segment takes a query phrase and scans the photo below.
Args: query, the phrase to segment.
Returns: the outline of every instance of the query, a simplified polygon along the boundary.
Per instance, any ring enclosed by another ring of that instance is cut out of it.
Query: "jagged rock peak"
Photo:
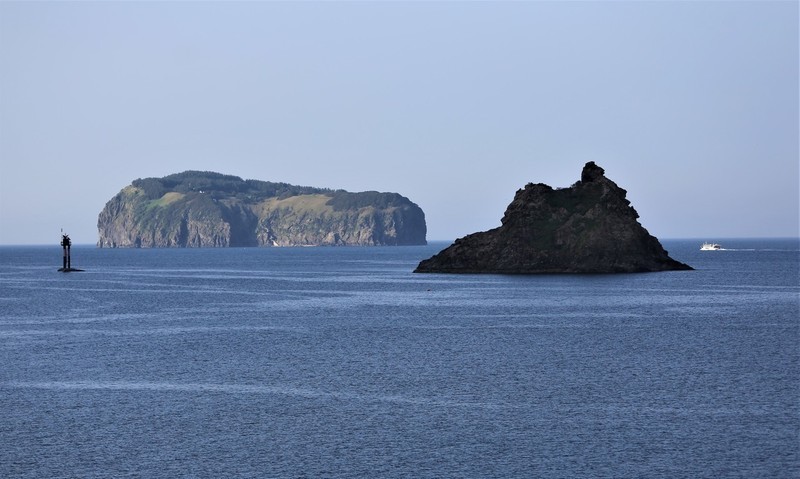
[[[657,239],[649,234],[637,220],[638,214],[626,198],[626,191],[604,176],[604,170],[593,162],[587,162],[581,174],[581,180],[568,188],[554,189],[547,185],[530,183],[518,191],[506,210],[499,227],[492,230],[472,234],[458,240],[452,245],[431,258],[421,262],[414,272],[463,273],[507,273],[522,274],[545,273],[606,273],[686,270],[692,268],[669,257]]]
[[[592,182],[604,177],[604,169],[595,164],[592,160],[591,162],[587,162],[583,168],[581,175],[581,182],[585,183]]]

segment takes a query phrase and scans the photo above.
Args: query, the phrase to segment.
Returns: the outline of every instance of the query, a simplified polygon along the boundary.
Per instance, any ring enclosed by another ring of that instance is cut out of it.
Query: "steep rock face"
[[[543,273],[612,273],[675,270],[687,270],[692,268],[669,257],[657,239],[649,234],[637,221],[638,215],[626,198],[626,191],[604,176],[604,170],[590,161],[584,167],[580,181],[569,188],[554,189],[544,184],[529,184],[517,192],[514,199],[508,207],[499,227],[489,231],[472,234],[458,240],[452,245],[431,258],[421,262],[414,272],[461,273],[501,273],[520,274]]]
[[[424,214],[418,206],[399,194],[374,192],[354,193],[250,180],[215,173],[190,171],[161,178],[139,179],[123,189],[108,202],[98,217],[99,247],[222,247],[340,245],[411,245],[426,244],[426,227]]]

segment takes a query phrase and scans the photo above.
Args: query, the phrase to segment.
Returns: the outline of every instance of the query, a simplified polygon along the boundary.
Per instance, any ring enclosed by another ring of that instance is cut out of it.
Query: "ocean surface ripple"
[[[60,274],[60,247],[0,247],[0,478],[184,477],[413,477],[592,478],[689,477],[800,478],[800,248],[796,239],[723,240],[724,251],[699,251],[700,241],[662,241],[671,256],[696,268],[692,271],[623,275],[558,275],[528,276],[412,274],[417,263],[445,246],[378,248],[259,248],[186,250],[114,250],[73,246],[72,263],[85,272]]]

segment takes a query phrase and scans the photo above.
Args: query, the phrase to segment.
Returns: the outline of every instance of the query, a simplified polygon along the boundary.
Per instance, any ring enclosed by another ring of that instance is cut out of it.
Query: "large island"
[[[626,191],[604,176],[604,170],[592,161],[584,166],[580,181],[568,188],[554,189],[546,184],[529,184],[517,192],[513,201],[507,208],[500,227],[484,232],[475,233],[460,239],[436,255],[420,263],[414,272],[427,273],[496,273],[511,274],[564,273],[623,273],[674,270],[692,270],[690,266],[672,259],[657,240],[637,221],[638,215],[626,197]]]
[[[239,177],[210,172],[188,171],[159,178],[136,179],[108,201],[98,217],[99,247],[215,247],[359,245],[365,246],[426,245],[426,223],[423,211],[407,198],[396,193],[363,192],[357,193],[254,180],[244,180]]]

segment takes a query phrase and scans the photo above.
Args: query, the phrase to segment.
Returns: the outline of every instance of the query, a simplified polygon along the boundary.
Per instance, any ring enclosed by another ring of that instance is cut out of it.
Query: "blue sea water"
[[[481,478],[800,477],[800,245],[797,239],[723,240],[724,251],[699,252],[700,240],[661,241],[674,258],[694,266],[696,271],[619,275],[484,276],[412,274],[415,264],[446,246],[375,248],[155,249],[122,250],[73,247],[72,264],[86,272],[60,274],[61,247],[0,247],[0,477],[52,478],[133,477],[472,477]]]

